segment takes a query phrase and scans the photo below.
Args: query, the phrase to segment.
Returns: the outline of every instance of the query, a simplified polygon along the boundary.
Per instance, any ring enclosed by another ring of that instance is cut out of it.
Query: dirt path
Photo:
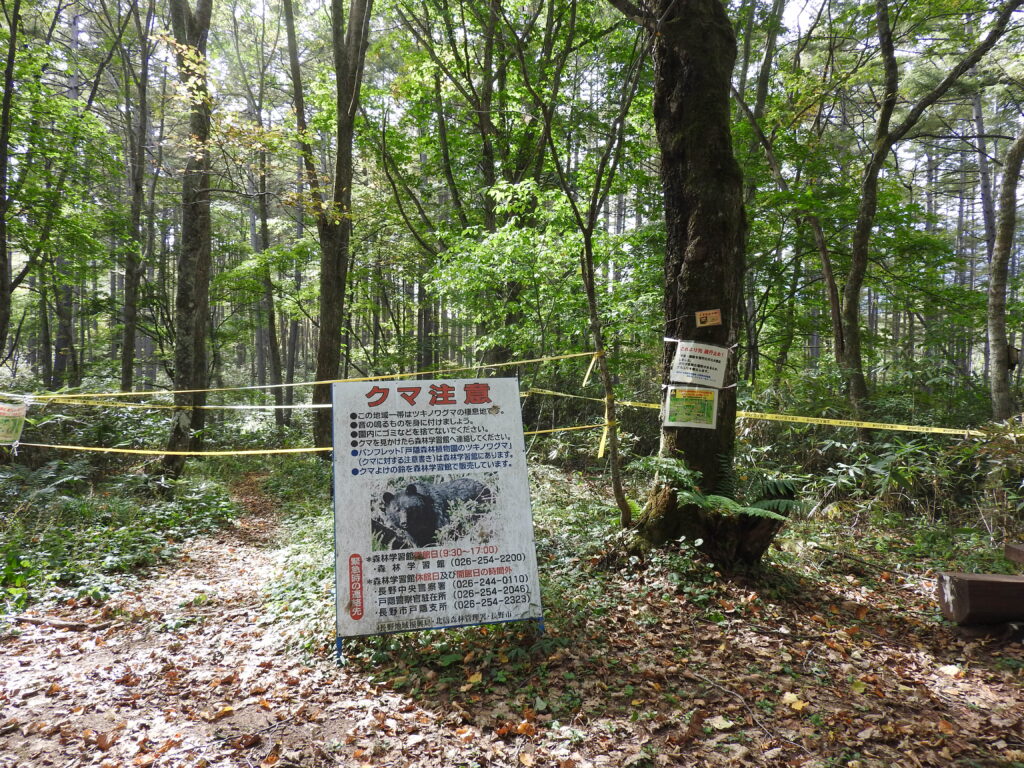
[[[327,661],[311,662],[286,648],[264,613],[264,587],[277,577],[281,557],[275,511],[250,477],[234,491],[249,512],[235,529],[190,543],[179,558],[100,607],[76,604],[34,615],[38,623],[20,624],[20,634],[0,638],[0,768],[44,766],[161,767],[384,766],[428,768],[537,766],[564,768],[703,766],[1002,766],[1024,766],[1024,649],[1017,643],[960,639],[932,620],[934,584],[917,575],[881,573],[876,584],[838,570],[819,585],[803,584],[790,597],[764,598],[741,582],[716,583],[713,592],[699,578],[674,586],[654,567],[602,583],[599,611],[582,610],[589,629],[513,663],[484,638],[444,675],[396,653],[379,668],[395,682],[416,669],[420,689],[414,700]],[[531,709],[538,693],[549,702],[575,701],[561,725]],[[699,605],[711,595],[721,613],[713,622]],[[489,669],[481,657],[494,650]]]
[[[0,767],[53,766],[289,766],[361,765],[375,755],[404,756],[400,764],[445,764],[444,753],[463,744],[466,730],[387,691],[378,690],[328,663],[312,668],[284,649],[261,617],[262,587],[274,576],[276,524],[272,510],[250,479],[235,493],[250,511],[237,528],[189,544],[178,561],[158,570],[135,591],[120,594],[100,608],[71,605],[35,618],[65,625],[20,624],[21,634],[0,638]]]

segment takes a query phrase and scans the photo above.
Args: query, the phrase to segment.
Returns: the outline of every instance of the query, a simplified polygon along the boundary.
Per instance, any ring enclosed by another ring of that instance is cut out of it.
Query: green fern
[[[696,488],[701,478],[701,473],[691,469],[682,461],[678,459],[656,456],[640,458],[630,464],[629,468],[641,474],[653,477],[658,476],[667,481],[674,487],[688,489]]]
[[[803,504],[799,500],[784,498],[769,498],[759,500],[750,506],[774,512],[779,514],[788,518],[792,513],[803,509]]]
[[[642,514],[643,509],[640,503],[633,499],[627,499],[627,503],[631,511],[634,520],[638,519]]]
[[[761,484],[761,495],[763,499],[782,500],[790,500],[795,499],[798,493],[798,489],[795,482],[789,478],[765,478]]]
[[[715,494],[734,499],[739,495],[739,484],[734,465],[732,454],[718,454],[717,459],[719,466],[719,472],[716,484],[713,490]]]
[[[796,482],[790,478],[766,478],[762,480],[758,501],[750,506],[771,511],[788,518],[795,512],[801,511],[804,507],[803,503],[797,499],[798,489]]]
[[[759,506],[748,506],[724,496],[712,494],[704,495],[697,491],[679,491],[676,498],[680,504],[694,504],[709,512],[724,514],[742,514],[757,517],[784,521],[788,518],[775,511]]]

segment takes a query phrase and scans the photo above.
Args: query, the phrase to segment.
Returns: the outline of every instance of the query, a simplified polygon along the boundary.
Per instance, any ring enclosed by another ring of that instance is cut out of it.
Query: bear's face
[[[397,495],[389,493],[383,495],[386,518],[393,527],[407,532],[412,540],[420,547],[434,542],[438,526],[438,515],[432,499],[418,493],[415,485],[409,485],[404,492]]]

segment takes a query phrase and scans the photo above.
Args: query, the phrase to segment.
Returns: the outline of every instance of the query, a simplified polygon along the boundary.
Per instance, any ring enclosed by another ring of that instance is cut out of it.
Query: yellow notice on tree
[[[27,411],[27,406],[23,404],[17,405],[0,403],[0,445],[8,445],[19,441],[24,424]]]
[[[691,387],[668,387],[663,419],[664,426],[705,428],[713,429],[716,425],[718,391],[714,389]]]

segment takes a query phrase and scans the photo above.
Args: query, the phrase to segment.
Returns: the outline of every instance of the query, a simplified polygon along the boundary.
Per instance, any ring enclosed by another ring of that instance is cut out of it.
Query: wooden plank
[[[946,619],[961,624],[996,624],[1005,622],[1024,621],[1024,576],[1012,576],[997,574],[972,574],[944,572],[939,574],[937,582],[937,595],[943,615]]]
[[[1018,543],[1006,542],[1004,545],[1004,556],[1009,560],[1016,563],[1024,564],[1024,544]]]

